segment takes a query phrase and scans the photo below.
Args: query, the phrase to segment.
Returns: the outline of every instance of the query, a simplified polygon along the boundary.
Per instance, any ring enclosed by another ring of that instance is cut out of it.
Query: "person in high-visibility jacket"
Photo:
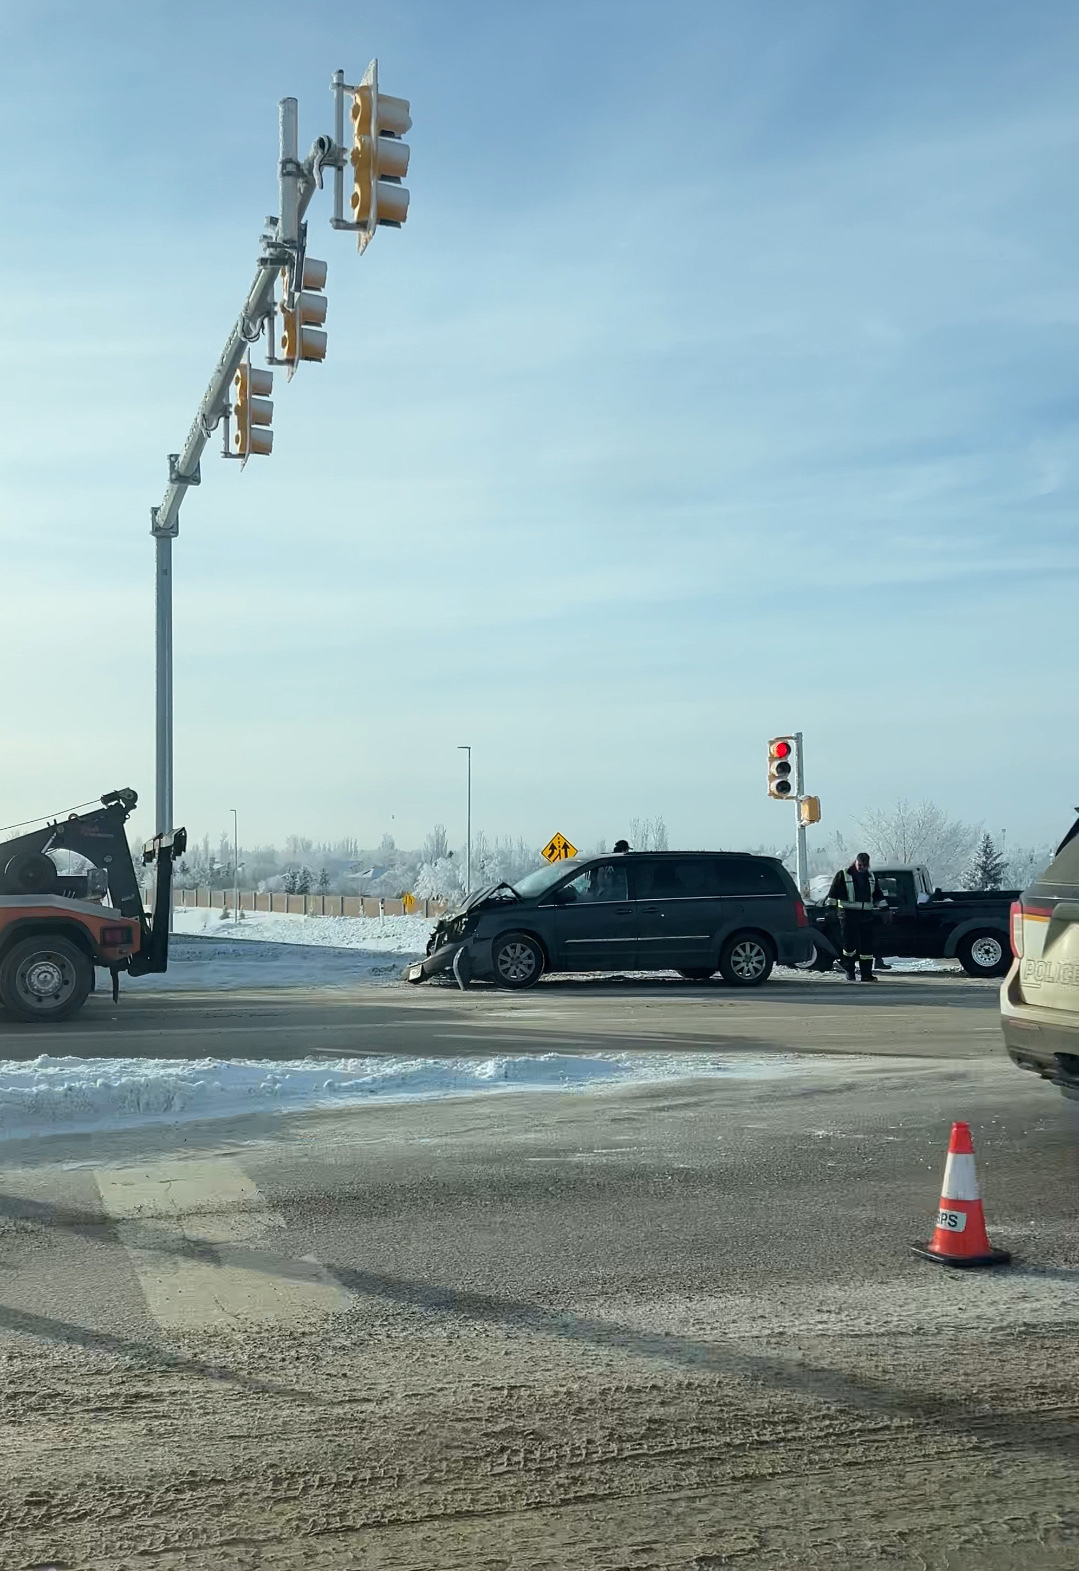
[[[862,982],[876,982],[873,972],[874,942],[874,916],[876,911],[889,909],[875,874],[870,871],[870,858],[868,852],[859,852],[849,868],[836,872],[825,903],[839,910],[843,954],[842,962],[848,981],[856,981],[856,963],[860,968]]]

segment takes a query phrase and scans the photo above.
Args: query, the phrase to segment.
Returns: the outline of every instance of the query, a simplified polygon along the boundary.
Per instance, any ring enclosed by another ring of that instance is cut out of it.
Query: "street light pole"
[[[796,750],[796,882],[803,900],[809,900],[809,885],[806,828],[802,818],[802,801],[805,794],[803,754],[803,736],[801,732],[795,734]]]
[[[467,764],[466,855],[466,898],[471,892],[471,864],[472,844],[471,821],[471,745],[459,745],[457,750],[467,751]]]
[[[234,925],[239,926],[239,881],[238,874],[239,870],[238,855],[238,818],[236,808],[231,809],[234,822]]]

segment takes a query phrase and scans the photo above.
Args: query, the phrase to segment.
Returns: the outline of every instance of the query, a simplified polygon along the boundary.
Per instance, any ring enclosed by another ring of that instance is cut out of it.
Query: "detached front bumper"
[[[468,945],[468,938],[446,943],[420,961],[411,962],[406,968],[405,978],[412,983],[420,983],[441,972],[451,969],[455,958],[459,951]]]
[[[418,984],[440,973],[454,970],[454,964],[461,955],[460,970],[465,984],[474,977],[489,979],[493,973],[490,939],[479,939],[472,933],[461,939],[455,939],[443,944],[422,960],[410,963],[405,972],[405,979]]]

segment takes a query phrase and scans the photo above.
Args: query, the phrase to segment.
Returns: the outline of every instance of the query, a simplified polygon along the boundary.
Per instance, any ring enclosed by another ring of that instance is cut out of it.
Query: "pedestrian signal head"
[[[768,795],[775,799],[786,800],[795,798],[797,781],[795,743],[793,737],[773,738],[769,743],[768,758]]]
[[[804,796],[799,801],[799,820],[804,825],[819,823],[821,819],[821,808],[819,796]]]

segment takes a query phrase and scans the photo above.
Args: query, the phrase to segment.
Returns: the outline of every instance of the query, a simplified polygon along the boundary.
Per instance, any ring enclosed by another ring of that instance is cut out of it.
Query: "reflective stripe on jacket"
[[[870,873],[872,898],[869,902],[855,899],[854,879],[848,869],[837,873],[824,904],[843,910],[858,912],[871,912],[887,905],[875,876]],[[844,893],[839,893],[841,887]]]

